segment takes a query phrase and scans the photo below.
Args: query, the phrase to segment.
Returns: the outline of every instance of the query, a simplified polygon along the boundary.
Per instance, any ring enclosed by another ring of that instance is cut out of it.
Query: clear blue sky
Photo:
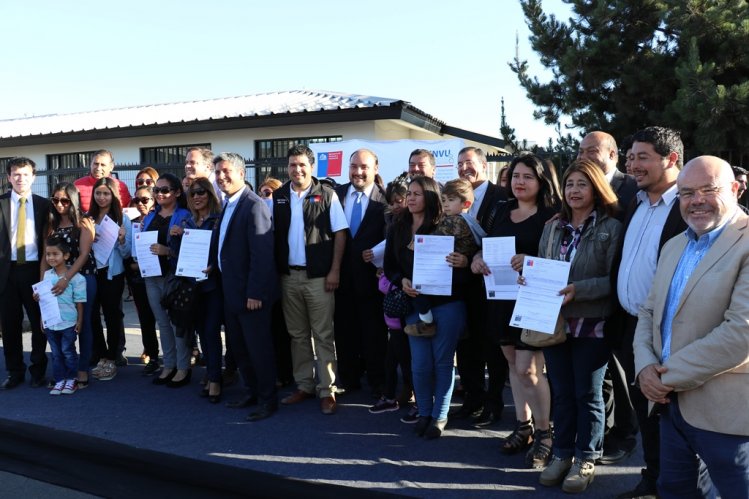
[[[507,64],[514,56],[516,31],[520,37],[520,57],[528,59],[535,74],[541,74],[536,55],[528,48],[528,32],[517,0],[434,0],[361,2],[338,0],[300,1],[215,0],[211,2],[190,0],[71,1],[33,0],[22,2],[2,2],[0,13],[4,28],[0,72],[0,119],[170,102],[217,98],[293,89],[326,90],[402,99],[454,126],[498,136],[501,96],[505,96],[506,114],[518,137],[544,143],[555,131],[532,118],[533,108]],[[545,0],[544,6],[566,17],[567,7],[559,0]]]

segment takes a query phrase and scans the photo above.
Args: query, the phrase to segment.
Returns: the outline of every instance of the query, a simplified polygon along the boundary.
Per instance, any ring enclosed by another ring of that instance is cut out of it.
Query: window
[[[187,150],[193,147],[212,148],[210,143],[202,144],[177,145],[169,146],[163,146],[140,149],[140,161],[142,165],[149,165],[155,168],[162,166],[183,166],[186,158]]]
[[[286,155],[289,149],[295,145],[306,145],[317,143],[337,142],[342,140],[342,136],[330,136],[326,137],[289,138],[262,140],[256,141],[255,156],[256,177],[259,183],[269,175],[283,181],[287,179],[287,160]]]
[[[48,192],[51,192],[57,184],[64,182],[72,182],[89,174],[91,157],[95,151],[87,151],[83,152],[53,154],[47,155],[47,171],[41,175],[46,177]],[[40,176],[40,172],[38,170],[36,175]],[[58,173],[52,173],[56,171],[61,171]]]

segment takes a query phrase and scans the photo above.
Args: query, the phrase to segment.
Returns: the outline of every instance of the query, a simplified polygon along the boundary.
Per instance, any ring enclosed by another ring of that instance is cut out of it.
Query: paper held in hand
[[[526,284],[519,286],[515,307],[512,314],[510,325],[515,327],[529,329],[553,335],[564,296],[558,292],[567,286],[570,268],[570,262],[546,259],[529,256],[525,256],[523,266],[523,275]]]

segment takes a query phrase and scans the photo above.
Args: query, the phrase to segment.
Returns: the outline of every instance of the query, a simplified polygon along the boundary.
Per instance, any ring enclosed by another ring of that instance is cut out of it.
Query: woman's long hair
[[[609,217],[613,217],[617,214],[618,208],[618,200],[615,193],[599,168],[596,164],[589,160],[582,159],[574,161],[564,172],[562,183],[563,189],[566,184],[567,180],[572,173],[578,172],[585,176],[590,182],[593,190],[594,200],[594,210],[598,210],[599,213],[606,213]],[[566,196],[563,196],[560,216],[563,220],[570,221],[572,214],[571,209],[567,203]]]
[[[424,196],[424,220],[422,224],[416,231],[417,234],[430,234],[434,231],[442,216],[442,206],[440,198],[440,188],[436,181],[428,177],[420,176],[415,176],[408,185],[417,184],[422,188]],[[412,236],[412,232],[413,216],[407,207],[394,222],[393,227],[393,241],[397,248],[401,248],[406,246],[410,243]]]
[[[95,190],[101,186],[106,186],[112,194],[112,200],[107,215],[119,225],[122,225],[123,218],[123,213],[121,201],[119,193],[119,187],[114,179],[107,177],[103,177],[96,181],[92,189],[92,199],[90,206],[89,215],[96,221],[101,213],[101,209],[95,199]]]
[[[561,196],[558,188],[554,181],[554,173],[549,170],[549,165],[536,155],[532,154],[524,154],[513,159],[509,166],[508,175],[508,193],[511,198],[515,198],[512,192],[512,177],[515,169],[518,164],[522,164],[532,170],[539,184],[539,190],[537,195],[536,204],[539,207],[558,209],[560,205]]]
[[[80,194],[76,186],[72,183],[67,182],[63,182],[56,185],[52,191],[53,195],[62,191],[70,201],[67,211],[67,215],[71,222],[75,232],[79,230],[81,221],[84,216],[80,206]],[[50,234],[60,228],[61,216],[56,209],[50,210],[49,221]]]
[[[208,204],[209,214],[215,214],[221,211],[220,203],[215,193],[215,191],[211,182],[208,178],[203,177],[199,177],[194,179],[190,187],[190,190],[200,187],[207,191],[208,195]],[[192,202],[188,200],[188,205],[193,218],[193,219],[197,220],[198,216],[197,212],[193,208]]]

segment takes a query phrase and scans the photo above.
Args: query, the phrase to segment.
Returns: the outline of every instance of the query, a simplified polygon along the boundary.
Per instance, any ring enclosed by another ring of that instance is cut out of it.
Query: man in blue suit
[[[247,421],[256,421],[267,418],[277,411],[276,376],[275,357],[271,331],[271,308],[279,293],[277,274],[275,270],[273,250],[274,243],[270,212],[266,204],[245,185],[245,162],[241,155],[233,153],[220,153],[213,161],[218,186],[225,195],[226,204],[222,215],[216,240],[217,248],[215,253],[224,291],[224,307],[226,332],[237,364],[248,392],[247,398],[232,405],[236,407],[245,407],[257,400],[258,408],[247,417]]]

